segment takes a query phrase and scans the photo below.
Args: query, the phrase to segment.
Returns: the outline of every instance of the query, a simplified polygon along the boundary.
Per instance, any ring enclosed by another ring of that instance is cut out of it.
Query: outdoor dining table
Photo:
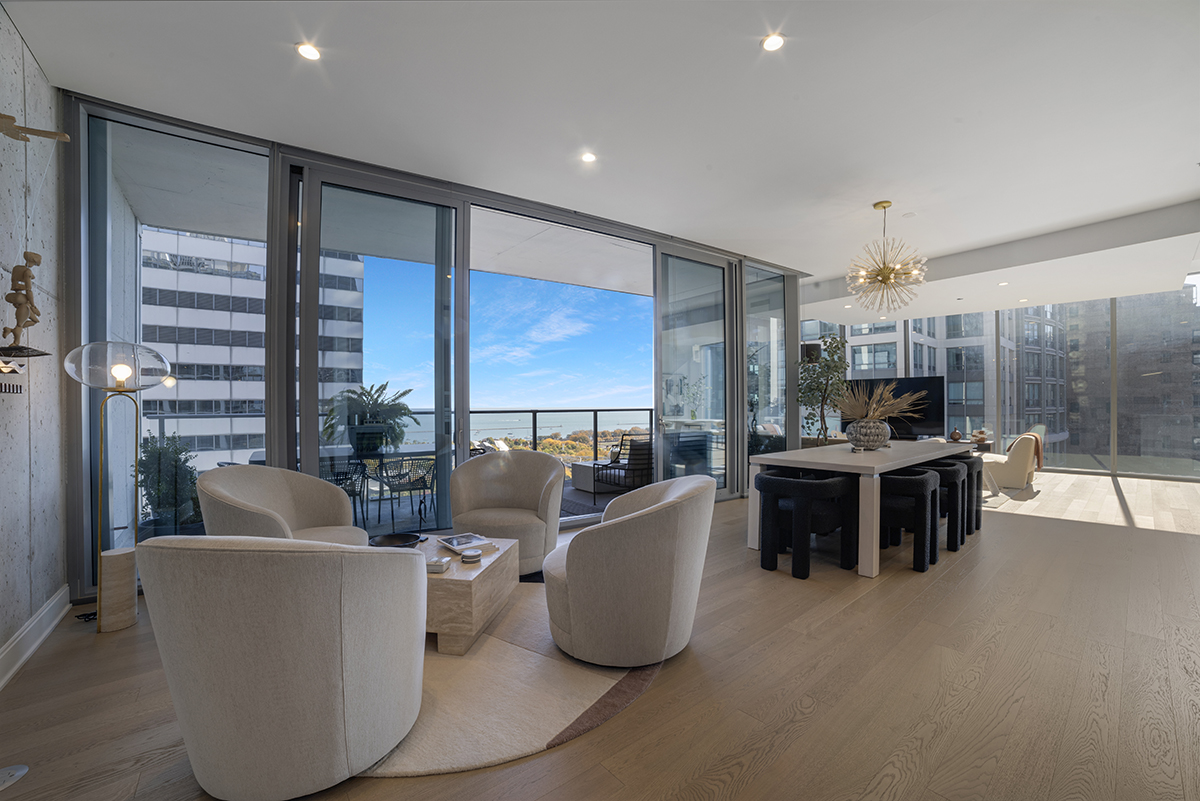
[[[879,575],[879,554],[878,537],[869,535],[880,530],[880,474],[971,450],[973,445],[969,441],[949,442],[892,440],[887,447],[871,451],[852,452],[852,446],[845,442],[819,447],[750,456],[747,546],[756,550],[760,548],[760,497],[753,480],[761,470],[773,467],[786,467],[854,474],[859,475],[859,540],[858,573],[866,578]]]

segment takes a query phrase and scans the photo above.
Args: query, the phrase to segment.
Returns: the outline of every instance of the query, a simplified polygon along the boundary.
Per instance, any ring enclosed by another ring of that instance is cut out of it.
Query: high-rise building
[[[193,464],[199,472],[226,463],[263,462],[265,445],[265,243],[227,237],[141,226],[141,341],[162,352],[171,363],[177,382],[174,387],[158,386],[143,393],[143,435],[178,434],[195,456]],[[362,384],[363,258],[357,254],[322,252],[319,357],[320,398],[327,399],[339,390]]]

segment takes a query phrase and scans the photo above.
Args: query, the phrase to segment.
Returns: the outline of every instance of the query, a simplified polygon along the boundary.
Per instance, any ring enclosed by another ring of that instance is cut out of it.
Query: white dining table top
[[[887,447],[871,451],[852,452],[852,447],[847,441],[831,445],[750,456],[749,463],[765,466],[783,466],[815,469],[837,472],[876,475],[953,454],[971,451],[972,443],[966,440],[955,442],[892,440]]]

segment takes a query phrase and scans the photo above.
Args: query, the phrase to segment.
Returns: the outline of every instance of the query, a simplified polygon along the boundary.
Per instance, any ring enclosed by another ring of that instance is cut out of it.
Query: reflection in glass
[[[787,369],[785,347],[784,276],[746,266],[746,336],[748,451],[750,455],[786,450],[786,381]]]
[[[715,478],[719,487],[725,487],[726,467],[725,438],[726,423],[725,390],[725,313],[724,272],[722,268],[666,254],[663,273],[662,365],[664,425],[664,478],[704,473]]]

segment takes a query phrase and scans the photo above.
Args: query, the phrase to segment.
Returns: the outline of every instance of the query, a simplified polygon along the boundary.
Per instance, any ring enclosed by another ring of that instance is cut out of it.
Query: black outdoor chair
[[[367,521],[366,497],[367,491],[367,472],[366,465],[360,461],[342,456],[320,456],[319,461],[319,477],[342,488],[352,500],[353,525],[358,526],[359,512],[361,506],[364,527]]]
[[[939,476],[932,471],[915,468],[904,468],[880,475],[880,548],[902,544],[902,529],[913,531],[913,569],[919,572],[926,572],[931,564],[938,562],[938,548],[937,535],[939,515]]]
[[[941,515],[947,516],[947,550],[957,551],[964,542],[968,525],[968,482],[969,470],[966,464],[960,461],[944,460],[935,460],[918,465],[919,468],[933,471],[939,475],[939,500]]]
[[[410,502],[410,512],[417,515],[419,532],[427,519],[426,494],[430,496],[428,511],[432,513],[436,508],[436,496],[434,492],[435,460],[431,458],[413,457],[402,457],[397,459],[387,459],[380,462],[376,476],[380,483],[388,488],[393,533],[395,533],[395,522],[394,499],[399,494],[407,491]],[[420,493],[419,503],[414,502],[413,497],[414,493]],[[382,503],[382,491],[378,502]]]
[[[765,570],[777,570],[779,553],[785,550],[788,538],[792,548],[792,576],[804,580],[810,576],[812,534],[828,534],[840,528],[840,567],[851,570],[857,565],[858,533],[858,499],[856,478],[839,476],[820,479],[811,477],[799,478],[788,477],[775,471],[764,471],[755,476],[755,487],[760,493],[760,565]],[[790,516],[790,538],[784,537],[783,528],[786,516]]]
[[[648,485],[653,482],[652,446],[649,433],[624,433],[621,440],[618,461],[602,465],[596,465],[593,475],[593,505],[596,505],[596,494],[621,493]],[[611,489],[597,490],[599,484],[606,484]]]

